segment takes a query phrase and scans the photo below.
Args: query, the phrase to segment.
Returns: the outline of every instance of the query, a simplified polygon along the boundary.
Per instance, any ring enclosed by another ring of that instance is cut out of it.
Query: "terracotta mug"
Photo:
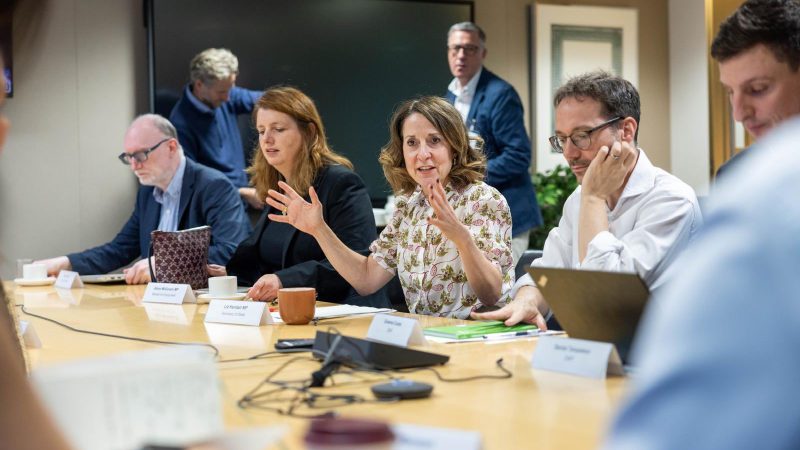
[[[304,287],[296,287],[294,288],[283,288],[278,290],[279,314],[284,323],[291,325],[304,325],[309,323],[314,317],[315,312],[316,292],[314,288]]]

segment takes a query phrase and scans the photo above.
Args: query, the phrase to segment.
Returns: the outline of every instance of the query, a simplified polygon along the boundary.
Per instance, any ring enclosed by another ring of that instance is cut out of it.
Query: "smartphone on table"
[[[314,338],[303,338],[301,339],[278,339],[274,346],[277,351],[311,351],[313,347],[314,343]]]

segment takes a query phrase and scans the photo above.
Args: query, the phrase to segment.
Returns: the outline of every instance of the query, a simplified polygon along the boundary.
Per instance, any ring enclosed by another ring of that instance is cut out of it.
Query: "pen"
[[[530,330],[526,330],[513,332],[492,334],[483,336],[483,338],[487,340],[504,339],[516,337],[527,336],[534,336],[540,333],[540,329],[532,329]]]

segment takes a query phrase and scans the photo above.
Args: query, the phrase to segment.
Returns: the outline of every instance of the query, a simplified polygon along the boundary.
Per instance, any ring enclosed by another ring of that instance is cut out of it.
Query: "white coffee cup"
[[[45,264],[35,263],[30,264],[23,264],[23,279],[28,280],[43,280],[47,279],[47,267]]]
[[[237,276],[220,276],[218,277],[212,277],[208,279],[209,297],[229,297],[235,295],[237,292]]]

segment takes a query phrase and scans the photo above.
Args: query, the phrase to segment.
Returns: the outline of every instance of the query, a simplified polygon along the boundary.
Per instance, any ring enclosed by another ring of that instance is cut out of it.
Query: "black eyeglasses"
[[[131,153],[126,153],[124,152],[117,156],[121,162],[126,165],[130,165],[132,163],[131,160],[135,160],[136,162],[143,163],[148,159],[148,155],[155,150],[162,144],[173,138],[165,138],[153,146],[147,149],[138,151]]]
[[[563,153],[567,138],[569,138],[576,147],[581,150],[587,150],[591,145],[591,134],[620,120],[624,117],[618,116],[588,130],[577,131],[568,136],[563,136],[554,135],[549,138],[549,142],[554,150],[559,153]]]
[[[456,55],[462,50],[463,50],[466,56],[472,56],[476,55],[480,47],[475,45],[461,45],[455,44],[453,45],[448,45],[447,48],[451,54]]]

